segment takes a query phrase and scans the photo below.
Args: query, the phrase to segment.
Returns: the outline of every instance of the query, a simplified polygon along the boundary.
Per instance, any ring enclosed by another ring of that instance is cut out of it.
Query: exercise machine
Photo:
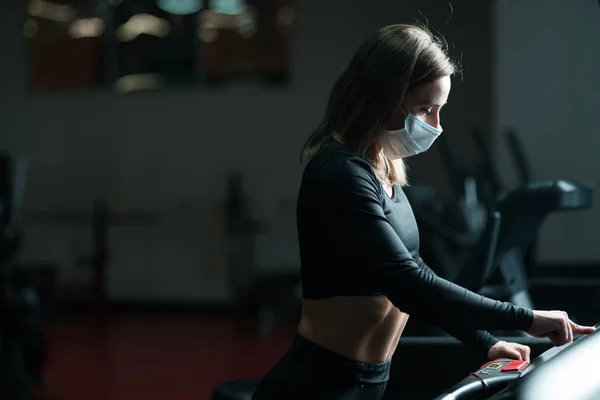
[[[547,217],[553,213],[589,209],[593,203],[594,189],[589,185],[582,182],[559,180],[530,184],[512,191],[497,203],[496,210],[488,213],[486,226],[479,239],[477,245],[472,248],[470,257],[465,260],[458,273],[452,280],[459,285],[488,297],[509,302],[519,306],[534,308],[534,302],[530,293],[529,282],[526,270],[526,257],[528,249],[535,243],[539,230]],[[407,330],[407,334],[413,334],[413,327]],[[420,326],[416,334],[422,334],[423,330]],[[431,222],[428,227],[434,227]]]
[[[466,258],[458,274],[453,280],[457,284],[466,288],[476,290],[483,287],[492,273],[501,220],[501,214],[495,211],[491,211],[487,217],[486,227],[480,236],[476,246],[471,251],[468,258]],[[414,318],[406,327],[403,333],[403,337],[410,336],[437,336],[444,335],[443,332],[429,324]]]
[[[29,387],[41,373],[45,352],[45,347],[42,334],[36,323],[36,310],[35,291],[26,291],[27,287],[16,279],[15,257],[20,249],[20,241],[21,237],[20,220],[27,173],[27,162],[23,159],[16,160],[7,154],[0,154],[0,161],[0,398],[24,400],[29,398]]]
[[[73,283],[66,283],[60,288],[61,298],[57,300],[61,307],[69,307],[92,306],[98,318],[103,319],[107,314],[109,304],[107,291],[108,267],[112,255],[110,247],[111,238],[110,234],[113,227],[144,227],[156,225],[160,221],[160,217],[155,211],[121,210],[116,210],[112,208],[107,200],[99,197],[95,199],[90,209],[85,211],[52,209],[28,209],[23,212],[24,223],[29,226],[73,227],[82,226],[90,229],[90,253],[78,256],[75,260],[76,265],[83,269],[89,269],[91,273],[91,279],[83,285],[79,282]],[[43,261],[39,264],[59,269],[53,262]],[[29,269],[31,265],[23,267]]]
[[[600,354],[600,335],[597,331],[589,335],[581,336],[570,343],[559,347],[552,347],[534,359],[533,363],[503,359],[493,360],[482,365],[477,371],[469,373],[466,377],[436,397],[435,400],[454,400],[493,399],[497,400],[520,399],[526,400],[553,399],[588,400],[600,397],[600,380],[593,367]],[[596,328],[600,329],[600,324],[596,324]]]
[[[591,209],[594,199],[594,189],[589,183],[572,180],[556,180],[541,182],[531,182],[531,170],[515,130],[509,130],[505,136],[520,177],[519,186],[511,191],[507,189],[495,168],[493,154],[480,130],[472,130],[472,138],[481,157],[480,164],[472,176],[458,164],[447,143],[442,141],[442,154],[454,188],[458,190],[459,183],[475,176],[477,196],[487,209],[496,210],[503,216],[494,257],[494,266],[487,273],[485,285],[465,287],[489,297],[509,301],[517,305],[533,308],[533,301],[529,289],[529,273],[531,266],[531,255],[537,241],[539,231],[548,216],[555,213]],[[436,268],[434,263],[431,268]]]
[[[497,203],[496,209],[502,216],[502,220],[494,260],[494,268],[489,276],[488,282],[481,288],[471,288],[486,296],[511,302],[516,305],[533,308],[533,303],[528,287],[528,279],[526,271],[526,256],[527,252],[535,242],[541,227],[549,215],[555,213],[588,209],[593,205],[594,191],[593,187],[583,182],[560,180],[530,184],[512,191]]]
[[[454,281],[463,269],[471,256],[471,252],[478,247],[481,236],[487,225],[489,213],[494,211],[490,207],[486,207],[479,199],[476,179],[458,162],[451,149],[446,136],[442,135],[436,143],[441,155],[452,191],[452,195],[444,198],[437,193],[434,189],[426,185],[412,184],[404,190],[412,206],[421,234],[420,252],[422,257],[434,270],[439,276]]]
[[[457,284],[489,297],[507,301],[529,308],[534,308],[525,269],[524,253],[535,239],[540,226],[548,215],[554,212],[579,209],[589,207],[593,198],[593,189],[587,185],[564,181],[555,181],[537,184],[531,184],[511,192],[498,204],[498,213],[491,212],[488,218],[488,224],[475,254],[465,263],[465,268],[455,280]],[[400,360],[421,360],[424,353],[428,354],[431,359],[439,359],[442,364],[448,359],[460,359],[463,363],[467,361],[474,362],[469,353],[461,344],[432,327],[410,321],[395,353],[391,376],[387,398],[393,399],[393,393],[401,394],[412,381],[413,372]],[[537,355],[540,350],[548,347],[549,343],[532,338],[522,332],[510,333],[511,337],[506,339],[504,331],[493,333],[502,340],[511,341],[529,345]],[[417,393],[424,393],[421,388],[411,398],[424,398]],[[455,373],[461,369],[456,367],[451,373]],[[427,388],[431,390],[435,387],[433,383]],[[448,373],[446,379],[454,376]]]
[[[525,371],[526,375],[495,395],[489,398],[495,400],[524,399],[530,400],[557,399],[568,398],[574,400],[588,400],[600,398],[600,380],[593,366],[600,355],[600,335],[594,333],[587,337],[582,337],[575,343],[567,347],[564,351],[542,355],[538,364],[530,366],[535,368],[529,371]],[[596,325],[596,329],[600,329],[600,325]]]

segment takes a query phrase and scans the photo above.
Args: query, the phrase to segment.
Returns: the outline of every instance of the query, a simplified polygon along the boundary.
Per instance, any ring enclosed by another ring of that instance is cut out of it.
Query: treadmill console
[[[498,399],[509,399],[540,400],[544,398],[539,388],[543,386],[548,389],[544,394],[555,393],[561,388],[573,392],[572,384],[577,381],[579,387],[587,388],[587,392],[597,389],[600,396],[600,381],[594,373],[585,373],[593,370],[595,366],[593,362],[600,357],[600,333],[595,332],[589,335],[582,335],[578,337],[571,343],[558,347],[553,347],[542,354],[531,363],[505,359],[500,359],[488,362],[439,396],[434,400],[464,400],[493,398]],[[592,397],[567,397],[571,400],[587,400]],[[529,393],[522,396],[510,393],[510,391],[519,391]],[[538,394],[538,397],[531,397],[529,392]],[[576,377],[571,377],[576,369],[578,372]],[[551,390],[547,388],[554,385],[558,386]],[[600,323],[594,327],[600,330]],[[585,357],[590,358],[589,362],[585,361]]]

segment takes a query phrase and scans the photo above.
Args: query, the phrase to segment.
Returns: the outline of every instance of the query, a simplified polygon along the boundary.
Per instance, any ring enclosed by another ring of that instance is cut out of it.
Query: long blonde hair
[[[448,54],[446,46],[442,39],[436,37],[426,28],[414,25],[398,24],[381,28],[360,45],[350,62],[337,79],[332,89],[323,119],[307,140],[302,150],[302,159],[309,159],[319,152],[324,143],[333,138],[340,140],[350,151],[362,157],[372,165],[375,173],[382,182],[392,185],[397,184],[402,186],[407,184],[406,167],[403,160],[390,160],[380,149],[378,138],[386,124],[395,114],[409,90],[419,86],[453,74],[456,68]]]

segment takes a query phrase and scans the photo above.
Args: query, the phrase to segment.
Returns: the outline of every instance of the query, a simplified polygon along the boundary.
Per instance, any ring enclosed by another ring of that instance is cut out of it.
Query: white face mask
[[[442,129],[437,129],[419,119],[412,114],[408,114],[405,120],[405,127],[394,131],[385,131],[380,138],[380,142],[386,155],[392,160],[403,158],[419,154],[429,149],[433,143],[442,132]]]

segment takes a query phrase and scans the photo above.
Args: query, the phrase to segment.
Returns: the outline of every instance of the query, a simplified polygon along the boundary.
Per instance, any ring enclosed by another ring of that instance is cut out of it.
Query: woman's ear
[[[396,130],[404,128],[405,124],[405,121],[407,114],[404,110],[406,109],[401,106],[396,111],[392,117],[383,127],[387,130]]]

